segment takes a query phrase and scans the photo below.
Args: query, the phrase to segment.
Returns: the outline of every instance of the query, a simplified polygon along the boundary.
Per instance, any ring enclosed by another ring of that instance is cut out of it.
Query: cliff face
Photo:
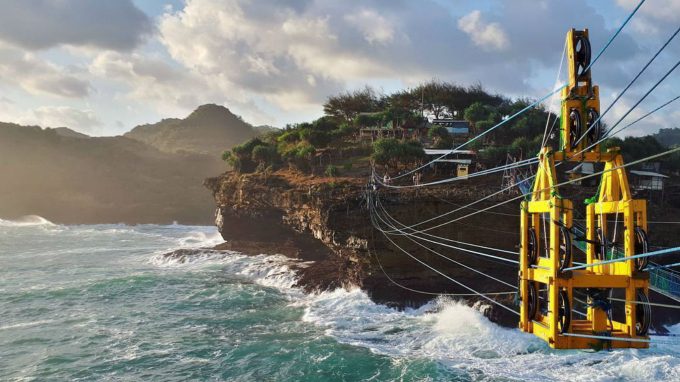
[[[468,293],[470,292],[411,259],[372,227],[363,186],[355,179],[310,178],[293,180],[286,176],[275,174],[268,177],[256,174],[240,175],[228,173],[205,181],[205,185],[212,190],[217,204],[216,223],[226,242],[223,248],[239,250],[248,253],[281,253],[314,263],[299,269],[300,284],[308,289],[323,289],[352,284],[362,287],[377,302],[395,306],[417,306],[431,299],[436,293]],[[509,291],[508,287],[501,284],[493,284],[458,264],[465,263],[505,280],[515,280],[516,268],[500,262],[484,261],[465,252],[429,245],[437,254],[419,246],[407,239],[396,237],[395,241],[406,251],[412,253],[453,278],[484,292]],[[426,191],[403,191],[396,193],[383,193],[382,200],[390,215],[406,224],[412,224],[426,216],[438,215],[477,198],[489,188],[483,184],[468,186],[459,188],[449,187]],[[433,234],[511,250],[515,248],[517,235],[514,229],[518,219],[510,214],[501,213],[488,222],[478,215],[465,220],[465,224],[451,224],[429,231]],[[398,286],[394,282],[403,286],[433,294],[416,293]],[[499,316],[497,319],[513,324],[512,318]],[[514,205],[503,211],[514,211]]]
[[[362,287],[375,302],[398,307],[419,306],[440,294],[468,294],[472,292],[452,280],[484,293],[512,291],[517,279],[517,266],[508,262],[481,256],[477,251],[517,261],[517,256],[496,249],[518,252],[519,202],[512,202],[484,213],[473,213],[493,203],[508,199],[508,195],[500,195],[470,207],[460,208],[498,190],[498,179],[461,182],[436,188],[394,191],[380,190],[380,200],[384,209],[382,218],[395,220],[408,225],[445,213],[449,215],[432,223],[444,223],[459,217],[465,218],[428,231],[420,245],[403,236],[390,236],[391,242],[372,226],[363,184],[357,178],[330,178],[296,177],[284,171],[267,176],[259,174],[240,175],[229,173],[206,180],[205,185],[212,191],[217,204],[216,223],[226,242],[217,249],[231,249],[251,254],[278,253],[303,260],[298,270],[300,285],[308,290],[327,289],[351,285]],[[671,225],[655,225],[650,233],[651,242],[657,245],[674,245],[679,229]],[[486,312],[492,320],[508,326],[517,325],[517,316],[493,307]],[[677,322],[676,312],[657,307],[653,319],[656,327]],[[668,220],[679,211],[652,205],[649,209],[650,219]],[[562,190],[574,200],[581,200],[594,193],[596,189],[566,188]],[[515,295],[505,294],[492,297],[511,306]],[[438,274],[407,255],[411,255],[442,272]],[[658,302],[669,303],[659,296],[653,296]],[[494,281],[476,271],[503,281]],[[460,244],[463,242],[474,243],[473,247]],[[445,242],[447,246],[437,245],[434,241]]]

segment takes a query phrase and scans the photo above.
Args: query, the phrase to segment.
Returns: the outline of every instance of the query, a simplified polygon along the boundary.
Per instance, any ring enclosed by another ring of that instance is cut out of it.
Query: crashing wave
[[[26,215],[13,220],[0,219],[0,226],[55,226],[57,225],[44,218],[40,216],[36,215]]]

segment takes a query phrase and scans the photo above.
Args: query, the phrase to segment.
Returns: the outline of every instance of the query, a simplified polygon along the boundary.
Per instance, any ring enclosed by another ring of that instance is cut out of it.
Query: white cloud
[[[61,0],[57,1],[43,0],[3,0],[0,15],[0,39],[30,50],[44,49],[64,44],[79,46],[90,46],[120,50],[129,50],[136,46],[153,31],[151,20],[129,0],[103,1],[79,0]]]
[[[371,44],[387,44],[393,41],[395,31],[391,23],[376,11],[368,9],[363,9],[357,13],[344,16],[348,21],[362,32],[365,39]]]
[[[44,127],[68,127],[81,132],[92,133],[95,129],[103,124],[92,110],[80,110],[75,108],[64,106],[45,106],[34,109],[33,112],[35,123]]]
[[[193,110],[196,106],[207,103],[225,104],[231,108],[237,108],[241,112],[246,112],[255,117],[251,121],[258,123],[272,123],[272,118],[261,111],[244,93],[223,88],[219,81],[212,81],[210,77],[206,77],[160,58],[136,53],[122,53],[111,51],[101,53],[95,57],[89,67],[90,73],[95,76],[127,85],[128,91],[123,94],[124,99],[143,105],[152,105],[160,115],[183,115]]]
[[[0,44],[0,82],[14,84],[33,94],[45,94],[68,98],[81,98],[89,95],[91,88],[89,82],[80,76],[69,73],[67,69],[56,65],[45,60],[34,54],[6,45]]]
[[[483,21],[480,10],[476,10],[462,17],[458,21],[458,28],[467,34],[474,43],[484,49],[493,50],[506,50],[509,46],[509,39],[499,23],[490,23]]]
[[[642,5],[639,10],[639,13],[645,16],[658,21],[673,23],[677,24],[680,19],[680,1],[676,0],[655,0]],[[632,11],[638,4],[640,0],[616,0],[617,4],[627,10]]]

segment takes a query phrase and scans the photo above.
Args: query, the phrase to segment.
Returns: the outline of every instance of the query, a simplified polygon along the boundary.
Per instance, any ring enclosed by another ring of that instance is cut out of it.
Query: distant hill
[[[680,128],[674,127],[676,128],[662,128],[655,134],[653,136],[659,143],[665,147],[672,147],[680,145]]]
[[[54,128],[50,129],[55,131],[58,135],[66,137],[77,138],[86,139],[91,137],[87,135],[70,129],[66,127],[59,127],[58,128]]]
[[[2,177],[0,184],[0,218],[14,218],[24,215],[40,215],[52,221],[64,223],[171,223],[175,221],[192,224],[208,224],[212,222],[214,206],[211,195],[202,185],[204,178],[223,171],[226,165],[213,156],[191,153],[165,153],[141,142],[125,137],[93,137],[85,139],[79,136],[64,136],[60,130],[0,123],[0,173]]]
[[[171,223],[175,221],[192,224],[208,224],[212,222],[214,206],[210,193],[202,186],[203,179],[225,170],[225,164],[213,155],[190,153],[169,153],[158,150],[145,143],[125,137],[91,137],[65,129],[44,129],[0,122],[0,218],[14,218],[24,215],[40,215],[52,221],[64,223]]]
[[[213,104],[207,104],[199,107],[185,119],[164,119],[158,123],[141,125],[136,127],[123,136],[144,142],[162,151],[172,153],[183,152],[203,153],[220,157],[223,151],[255,136],[259,133],[250,125],[224,107]]]

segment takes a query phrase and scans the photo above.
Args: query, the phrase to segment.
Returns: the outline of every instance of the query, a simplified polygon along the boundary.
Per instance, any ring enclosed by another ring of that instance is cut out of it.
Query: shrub
[[[424,160],[426,156],[422,146],[419,142],[413,141],[401,142],[392,138],[380,139],[373,144],[373,152],[372,157],[375,162],[382,165],[394,165],[412,163]]]
[[[325,147],[332,141],[332,137],[331,133],[324,131],[320,130],[308,129],[301,129],[299,133],[300,137],[308,142],[312,145],[319,147]]]
[[[329,177],[335,177],[339,175],[339,171],[337,167],[333,165],[328,165],[325,170],[325,175]]]
[[[428,131],[428,137],[434,140],[434,148],[443,149],[449,149],[453,147],[453,138],[446,128],[442,126],[432,126]]]

